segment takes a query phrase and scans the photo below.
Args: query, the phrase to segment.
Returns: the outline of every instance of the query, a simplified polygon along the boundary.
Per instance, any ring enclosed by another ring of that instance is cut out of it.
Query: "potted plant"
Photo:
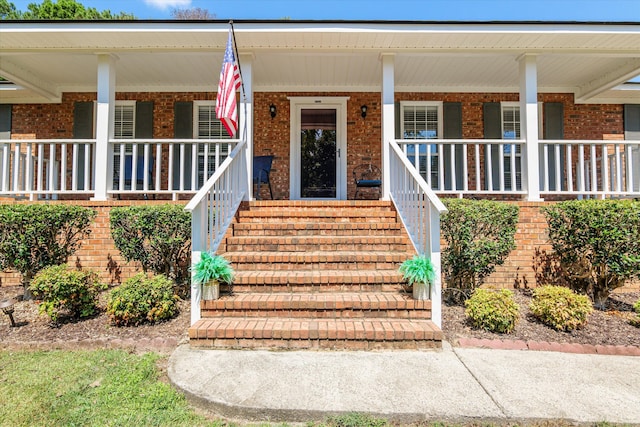
[[[416,255],[412,258],[405,261],[400,266],[399,270],[403,275],[403,279],[407,281],[413,288],[413,298],[419,300],[426,300],[430,298],[431,286],[435,280],[436,274],[434,267],[429,258],[425,256]]]
[[[227,283],[232,283],[234,273],[229,261],[222,256],[212,255],[207,252],[202,252],[200,261],[194,264],[192,268],[194,273],[193,278],[194,283],[202,285],[202,300],[213,300],[219,298],[219,286],[220,282]]]

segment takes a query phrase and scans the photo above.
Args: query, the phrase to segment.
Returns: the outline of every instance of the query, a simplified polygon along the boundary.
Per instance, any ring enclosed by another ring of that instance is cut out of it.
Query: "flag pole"
[[[244,131],[243,134],[246,141],[247,135],[247,126],[248,126],[246,118],[247,116],[247,105],[246,101],[247,99],[246,92],[244,84],[244,78],[242,72],[240,60],[237,45],[235,34],[235,30],[233,24],[233,20],[230,20],[229,22],[231,30],[235,52],[235,57],[238,65],[238,69],[240,76],[243,100],[244,108],[244,114],[243,127]]]
[[[237,60],[238,65],[238,69],[241,79],[242,92],[244,97],[246,98],[246,94],[244,84],[244,79],[242,73],[241,65],[237,46],[234,27],[233,24],[233,20],[230,20],[229,22],[231,30],[233,41],[235,52],[236,62]]]

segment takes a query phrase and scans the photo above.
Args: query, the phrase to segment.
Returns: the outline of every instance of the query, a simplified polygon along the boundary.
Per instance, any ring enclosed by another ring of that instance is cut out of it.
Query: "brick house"
[[[256,199],[250,175],[253,156],[273,156],[270,178],[274,198],[292,206],[323,204],[338,211],[355,198],[358,166],[363,165],[380,168],[380,200],[391,201],[416,250],[439,259],[438,214],[443,209],[438,197],[489,197],[521,204],[523,228],[519,236],[519,248],[492,279],[497,286],[512,286],[514,280],[534,281],[530,256],[543,239],[539,206],[554,200],[581,197],[640,197],[640,84],[627,82],[640,73],[640,23],[425,22],[237,21],[235,27],[245,92],[239,96],[240,136],[231,140],[215,117],[214,108],[219,71],[229,28],[227,22],[135,21],[129,22],[5,22],[0,30],[0,89],[0,198],[6,201],[71,200],[105,209],[117,204],[191,200],[187,208],[194,213],[194,257],[225,242],[226,230],[241,202]],[[376,188],[361,192],[360,198],[379,198]],[[199,303],[196,291],[193,320],[199,319]],[[261,199],[270,198],[268,186],[261,185]],[[433,295],[434,313],[438,312],[439,295]]]

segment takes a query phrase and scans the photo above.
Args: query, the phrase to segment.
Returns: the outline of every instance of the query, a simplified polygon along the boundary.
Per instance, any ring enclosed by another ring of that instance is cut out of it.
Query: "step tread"
[[[382,251],[309,251],[305,252],[285,251],[276,251],[272,252],[258,251],[241,251],[237,252],[226,252],[223,254],[228,260],[249,259],[255,262],[291,262],[296,259],[300,262],[339,262],[344,260],[348,260],[354,262],[365,260],[376,260],[393,262],[397,260],[404,260],[414,255],[411,251],[396,252]],[[321,261],[313,261],[313,259],[318,259]]]
[[[234,277],[234,284],[255,284],[259,283],[266,284],[314,284],[331,283],[335,284],[342,283],[391,283],[396,284],[403,283],[401,274],[396,270],[305,270],[301,271],[237,271]]]
[[[443,333],[431,320],[371,318],[335,318],[325,319],[303,318],[268,318],[204,318],[199,320],[189,328],[189,336],[191,340],[206,339],[264,339],[287,340],[337,340],[360,341],[404,341],[427,340],[442,341]]]
[[[376,235],[342,236],[320,235],[303,235],[301,236],[234,236],[227,238],[227,244],[264,244],[270,242],[276,242],[279,244],[293,245],[298,244],[331,243],[342,244],[346,243],[361,244],[402,244],[410,242],[405,236],[397,235]]]
[[[408,295],[395,292],[362,293],[358,292],[336,292],[334,293],[239,293],[203,303],[203,309],[208,310],[431,310],[431,300],[415,300]]]

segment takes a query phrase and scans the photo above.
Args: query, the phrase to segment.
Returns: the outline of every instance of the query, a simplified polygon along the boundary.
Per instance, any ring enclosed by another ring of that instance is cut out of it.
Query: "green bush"
[[[519,210],[518,206],[505,203],[485,200],[479,201],[460,199],[445,199],[443,201],[449,211],[442,216],[441,223],[442,234],[446,244],[442,254],[442,265],[445,276],[447,287],[459,290],[457,300],[464,300],[471,292],[482,284],[484,279],[495,270],[496,265],[502,265],[507,256],[515,247],[515,234],[517,226]]]
[[[545,286],[534,289],[533,294],[533,299],[529,307],[535,317],[548,326],[560,331],[570,331],[586,325],[589,315],[593,310],[591,302],[587,296],[577,294],[568,288],[559,286]]]
[[[640,298],[633,306],[636,315],[630,319],[630,322],[633,326],[640,327]]]
[[[91,209],[72,205],[54,205],[36,204],[34,205],[0,205],[0,269],[18,271],[21,275],[25,293],[25,298],[30,299],[29,286],[32,278],[41,270],[46,267],[66,263],[69,256],[76,252],[82,242],[90,233],[89,226],[95,215],[95,211]]]
[[[185,286],[189,281],[191,222],[191,214],[185,211],[182,205],[165,205],[120,207],[112,209],[110,215],[111,234],[117,247],[126,261],[137,261],[141,263],[144,272],[152,272],[156,274],[162,274],[171,279],[179,286]]]
[[[58,323],[61,314],[74,318],[82,318],[94,315],[97,311],[97,299],[99,292],[103,287],[99,284],[97,274],[93,272],[74,270],[66,265],[59,265],[45,268],[35,275],[30,284],[30,289],[34,296],[41,301],[39,308],[41,314],[46,313],[54,324]]]
[[[559,260],[561,272],[567,278],[572,289],[590,296],[596,308],[603,309],[611,291],[624,285],[627,280],[635,276],[640,278],[640,210],[640,202],[627,200],[578,200],[558,203],[543,209],[549,226],[549,239],[555,253]]]
[[[144,273],[140,273],[127,280],[120,286],[109,293],[107,304],[107,312],[113,324],[118,326],[137,325],[145,322],[154,323],[174,317],[178,312],[177,302],[178,298],[174,293],[172,281],[162,275],[150,277]]]
[[[474,327],[497,333],[509,333],[514,329],[519,320],[519,307],[514,299],[513,292],[505,289],[498,291],[483,289],[476,289],[468,300],[465,301],[465,312]]]

